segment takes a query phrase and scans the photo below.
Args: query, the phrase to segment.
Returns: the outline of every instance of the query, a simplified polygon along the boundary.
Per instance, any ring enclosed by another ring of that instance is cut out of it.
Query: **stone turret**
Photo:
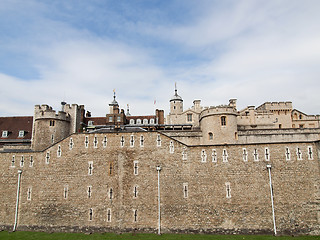
[[[61,111],[57,112],[47,105],[37,105],[35,106],[33,122],[32,147],[32,149],[37,150],[42,150],[59,141],[65,138],[71,134],[79,131],[81,122],[83,121],[84,109],[83,105],[79,106],[75,104],[70,105],[62,102],[62,107]]]
[[[174,96],[170,99],[170,114],[181,114],[183,111],[183,99],[179,96],[177,92],[177,88],[175,84],[175,92]]]
[[[224,105],[213,107],[209,107],[204,109],[200,114],[199,119],[200,125],[202,132],[202,144],[225,144],[234,143],[238,140],[237,131],[237,111],[233,103],[228,105]]]

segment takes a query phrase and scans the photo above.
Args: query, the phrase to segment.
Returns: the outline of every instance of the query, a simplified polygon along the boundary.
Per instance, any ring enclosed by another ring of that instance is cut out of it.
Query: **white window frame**
[[[46,152],[45,161],[46,164],[49,164],[50,162],[50,152],[48,152],[50,151]]]
[[[160,147],[161,145],[161,140],[162,142],[160,134],[157,134],[157,140],[156,138],[157,147]]]
[[[303,155],[301,149],[302,148],[297,147],[296,150],[297,160],[303,160]]]
[[[93,175],[93,169],[94,169],[93,165],[93,161],[88,161],[88,174],[89,176]]]
[[[73,139],[71,136],[69,143],[69,149],[72,150],[74,145]]]
[[[139,173],[139,169],[138,171],[139,168],[139,164],[138,166],[139,162],[140,161],[134,161],[133,164],[133,171],[134,175],[138,175]]]
[[[254,161],[257,161],[255,162],[259,161],[259,156],[258,149],[256,148],[254,148],[253,153],[253,157]]]
[[[112,220],[112,213],[111,208],[107,208],[107,222],[111,222]]]
[[[23,167],[25,162],[24,156],[21,156],[20,165],[20,167]]]
[[[15,155],[13,155],[12,158],[10,167],[15,167]]]
[[[92,186],[91,185],[87,187],[87,196],[88,198],[92,198]]]
[[[130,119],[129,123],[130,125],[134,125],[135,123],[134,119]]]
[[[201,162],[203,163],[207,162],[207,157],[206,150],[204,149],[202,149],[200,154],[201,158]]]
[[[144,147],[144,142],[145,140],[143,135],[141,135],[140,138],[140,147]]]
[[[61,157],[62,156],[62,152],[61,145],[58,145],[57,153],[57,157]]]
[[[104,140],[102,142],[104,148],[108,147],[107,146],[107,142],[108,142],[107,136],[104,136]]]
[[[9,135],[7,130],[3,130],[2,133],[2,138],[7,138],[8,136]]]
[[[136,125],[137,124],[141,125],[141,119],[137,119],[136,121]]]
[[[211,153],[212,161],[213,162],[215,162],[216,164],[217,160],[217,153],[216,149],[212,149],[212,155]]]
[[[98,148],[98,140],[97,136],[94,136],[94,138],[93,142],[94,148]]]
[[[231,197],[231,187],[230,182],[226,182],[225,184],[226,188],[226,198],[230,199]]]
[[[125,143],[125,139],[124,136],[121,136],[120,139],[120,147],[124,147]]]
[[[91,120],[89,121],[88,122],[88,126],[93,126],[93,121]]]
[[[23,130],[19,130],[19,133],[18,138],[23,138],[25,135],[25,131]]]
[[[130,147],[134,147],[135,141],[135,139],[134,135],[130,135]]]
[[[84,140],[85,148],[88,148],[89,144],[89,137],[87,136],[85,136],[85,142]]]
[[[34,160],[32,155],[31,154],[30,159],[29,167],[33,167],[34,164]]]
[[[223,149],[222,154],[223,162],[228,162],[228,156],[227,149]]]
[[[285,157],[286,161],[290,161],[291,160],[291,156],[290,149],[291,148],[287,147],[285,149]]]
[[[270,151],[268,147],[265,147],[265,152],[264,156],[265,154],[265,159],[266,161],[270,161]]]
[[[32,187],[28,187],[27,192],[27,201],[31,201],[32,199]]]
[[[242,148],[242,157],[244,162],[247,162],[248,160],[248,152],[246,148]]]
[[[92,221],[93,219],[93,210],[91,207],[89,210],[89,221]]]
[[[174,143],[172,139],[170,142],[169,149],[169,153],[172,154],[174,153]]]
[[[110,187],[108,193],[108,199],[110,200],[114,199],[114,194],[113,189],[114,188]]]
[[[155,120],[152,118],[151,120],[150,118],[150,123],[148,124],[155,124]]]
[[[138,185],[134,185],[133,190],[133,197],[134,199],[138,198]]]

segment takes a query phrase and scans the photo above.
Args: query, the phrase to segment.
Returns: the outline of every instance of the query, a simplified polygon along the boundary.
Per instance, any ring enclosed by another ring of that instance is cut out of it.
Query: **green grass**
[[[320,240],[320,236],[294,236],[296,237],[288,236],[284,236],[276,237],[272,236],[252,235],[213,235],[191,234],[164,234],[160,236],[153,234],[137,234],[127,233],[123,234],[105,233],[100,234],[98,233],[87,235],[89,234],[77,233],[55,233],[33,232],[12,232],[2,231],[0,234],[0,240],[8,239],[9,240],[65,240],[100,240],[104,239],[111,240],[173,240],[277,240],[275,239],[284,240],[288,239],[297,240]]]

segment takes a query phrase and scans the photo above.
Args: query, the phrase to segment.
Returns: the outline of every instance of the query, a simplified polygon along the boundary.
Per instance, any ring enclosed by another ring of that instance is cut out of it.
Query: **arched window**
[[[143,119],[143,124],[148,124],[148,119]]]
[[[209,135],[209,140],[213,140],[213,133],[211,132],[209,132],[208,137]]]
[[[135,122],[134,121],[134,119],[130,119],[130,123],[132,126]]]
[[[221,126],[226,126],[226,116],[221,116]]]
[[[139,124],[141,124],[141,119],[137,119],[136,123]]]
[[[154,124],[154,119],[150,119],[150,124]]]

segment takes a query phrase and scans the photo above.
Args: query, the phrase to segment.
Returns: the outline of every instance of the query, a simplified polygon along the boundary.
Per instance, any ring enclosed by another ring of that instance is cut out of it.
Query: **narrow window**
[[[270,155],[269,148],[265,148],[265,160],[268,161],[270,160]]]
[[[217,153],[215,149],[212,149],[212,162],[217,162]]]
[[[109,199],[112,200],[113,198],[113,189],[111,187],[109,190]]]
[[[88,121],[88,126],[93,126],[93,121]]]
[[[223,156],[223,162],[228,162],[228,157],[227,150],[225,149],[223,149],[223,153],[222,158]]]
[[[255,148],[253,153],[254,159],[254,161],[259,161],[259,159],[258,150],[256,149]]]
[[[312,147],[310,146],[308,146],[308,158],[309,160],[313,160],[313,154]]]
[[[134,175],[138,175],[138,161],[134,161]]]
[[[46,155],[45,159],[46,161],[45,160],[46,164],[49,164],[50,156],[50,152],[47,152]]]
[[[32,189],[32,187],[29,187],[27,191],[27,200],[30,201],[31,201]]]
[[[150,124],[154,124],[155,122],[155,120],[154,119],[150,119]]]
[[[85,148],[88,148],[89,141],[88,136],[85,136],[85,143],[84,141],[85,145]]]
[[[133,190],[133,194],[134,198],[137,198],[138,196],[138,186],[134,186]]]
[[[96,136],[94,138],[93,145],[94,143],[94,148],[97,148],[98,146],[98,140]]]
[[[51,126],[55,126],[55,121],[54,120],[50,120],[49,126],[50,125]]]
[[[120,142],[120,146],[123,147],[124,147],[124,145],[125,141],[123,136],[121,136]]]
[[[88,198],[91,198],[92,194],[92,186],[88,186],[87,195],[88,193]]]
[[[111,222],[111,210],[109,207],[107,210],[107,222]]]
[[[51,142],[53,145],[54,141],[54,135],[52,133],[51,138]]]
[[[88,175],[92,175],[93,173],[93,161],[89,161],[88,164]]]
[[[117,122],[121,122],[121,117],[119,115],[117,118]]]
[[[144,147],[144,137],[142,134],[140,137],[140,147]]]
[[[157,146],[160,147],[161,145],[161,138],[159,134],[157,136]]]
[[[184,198],[188,198],[188,183],[183,183],[183,194]]]
[[[93,210],[91,207],[89,210],[89,220],[92,221],[93,219]]]
[[[64,189],[63,194],[63,198],[66,199],[68,198],[68,186],[65,186]]]
[[[111,116],[109,116],[109,122],[113,122],[113,117]]]
[[[61,157],[62,154],[61,147],[62,146],[58,145],[57,153],[57,157]]]
[[[285,152],[285,154],[286,160],[289,161],[290,159],[290,150],[287,146]]]
[[[300,148],[297,148],[296,152],[297,156],[297,160],[302,160],[302,153]]]
[[[104,136],[103,145],[104,148],[107,147],[107,136]]]
[[[33,167],[34,163],[33,156],[30,156],[30,160],[29,167]]]
[[[220,121],[221,119],[221,126],[226,126],[226,116],[221,116]]]
[[[148,124],[148,119],[143,119],[143,124],[146,125]]]
[[[187,120],[188,122],[192,122],[192,114],[187,114]]]
[[[12,159],[11,163],[11,167],[15,167],[15,156],[13,156]]]
[[[226,189],[226,198],[231,198],[231,190],[230,183],[228,182],[225,183]]]
[[[137,119],[136,122],[137,124],[141,124],[141,119]]]
[[[72,149],[74,145],[72,137],[71,139],[70,137],[69,146],[70,151]]]
[[[113,162],[110,162],[109,165],[109,171],[108,169],[109,176],[112,176],[113,174]]]
[[[134,141],[135,143],[134,136],[135,135],[131,135],[130,138],[130,147],[134,147]]]
[[[201,152],[201,162],[206,162],[207,160],[207,155],[205,150],[203,149]]]
[[[130,123],[128,124],[133,125],[134,125],[134,119],[130,119]]]
[[[243,152],[242,157],[243,155],[243,161],[247,162],[248,160],[248,154],[246,148],[243,148]]]
[[[213,140],[213,133],[211,132],[209,132],[208,137],[209,135],[209,140]]]
[[[3,138],[7,138],[8,136],[8,131],[6,130],[4,131],[2,131],[2,136]]]
[[[185,147],[183,147],[182,156],[182,160],[187,160],[187,148]]]
[[[239,133],[235,132],[235,140],[238,140],[238,134]]]
[[[174,153],[174,145],[173,141],[170,141],[169,151],[171,154]]]
[[[20,165],[20,167],[23,167],[24,165],[24,156],[21,156]]]
[[[133,209],[134,215],[134,222],[137,222],[137,217],[138,217],[136,208],[134,211]]]
[[[25,131],[24,130],[20,130],[19,133],[18,137],[21,138],[23,138],[25,134]]]

